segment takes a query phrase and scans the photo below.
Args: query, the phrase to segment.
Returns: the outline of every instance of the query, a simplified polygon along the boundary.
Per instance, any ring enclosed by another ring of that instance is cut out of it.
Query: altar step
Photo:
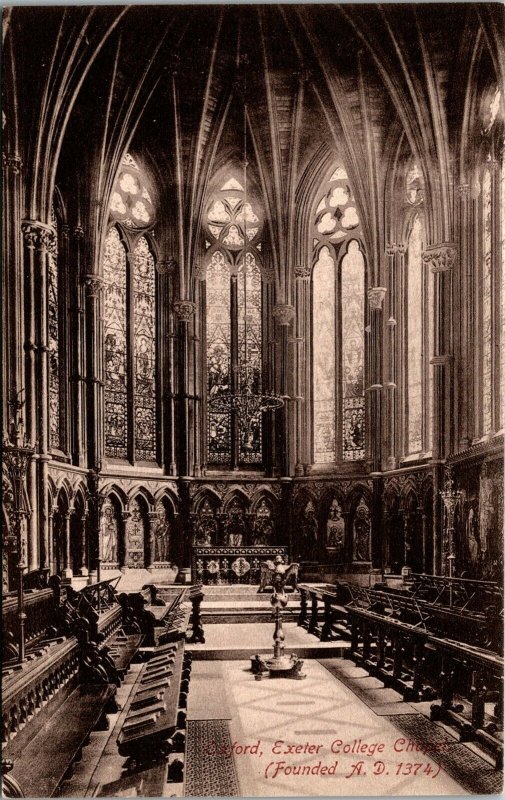
[[[256,654],[267,655],[272,654],[274,629],[272,617],[265,623],[253,623],[252,619],[243,620],[238,624],[230,625],[221,623],[204,627],[206,644],[186,644],[186,649],[191,652],[195,660],[248,660]],[[284,619],[285,648],[287,653],[295,653],[301,658],[341,658],[350,646],[350,642],[321,642],[295,623]]]
[[[206,609],[202,609],[202,622],[204,626],[208,624],[225,623],[229,624],[236,623],[254,623],[271,622],[273,619],[273,613],[271,607],[262,607],[264,608],[252,607],[254,608]],[[299,605],[285,610],[281,614],[284,621],[296,622],[299,614]]]

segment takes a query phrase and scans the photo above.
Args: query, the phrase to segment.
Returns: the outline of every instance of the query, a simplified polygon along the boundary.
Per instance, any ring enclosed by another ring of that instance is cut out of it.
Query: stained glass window
[[[222,251],[215,251],[206,272],[207,298],[206,314],[207,322],[207,382],[209,399],[230,391],[230,357],[231,335],[230,302],[230,268]],[[209,409],[208,418],[208,458],[211,463],[227,463],[230,457],[231,437],[231,422],[229,413],[219,413]]]
[[[155,257],[146,234],[139,236],[139,231],[134,229],[152,227],[155,217],[155,210],[147,177],[137,162],[130,154],[126,154],[117,175],[110,201],[110,221],[115,223],[107,235],[104,251],[103,273],[104,283],[105,440],[105,453],[108,457],[153,462],[157,460],[156,308],[156,282]]]
[[[260,464],[262,460],[262,412],[253,413],[243,410],[240,415],[213,409],[210,401],[221,394],[229,394],[232,390],[231,374],[238,375],[234,391],[241,394],[262,392],[262,284],[259,252],[262,223],[261,211],[252,201],[246,201],[243,183],[232,177],[225,181],[209,202],[205,219],[207,231],[206,306],[208,415],[207,422],[207,459],[209,464],[230,465],[234,457],[241,464]],[[232,363],[232,342],[236,343],[236,363]],[[232,441],[238,441],[238,451],[232,455]],[[237,276],[232,282],[232,274]]]
[[[238,274],[238,339],[239,361],[239,388],[241,393],[250,392],[254,394],[261,393],[262,387],[262,357],[261,348],[262,342],[261,309],[261,274],[253,253],[246,253],[246,273],[244,277],[244,261],[240,264]],[[240,420],[240,460],[245,463],[260,463],[262,450],[261,411],[255,413],[248,413]]]
[[[135,380],[134,401],[135,459],[151,461],[156,460],[156,394],[155,371],[156,362],[155,341],[156,312],[155,303],[155,269],[154,258],[146,239],[143,235],[139,240],[134,251],[133,276],[134,328],[134,358]]]
[[[407,316],[407,357],[406,361],[407,375],[408,421],[408,453],[416,453],[422,451],[423,407],[423,308],[422,275],[423,225],[420,216],[416,215],[413,223],[408,242],[407,261],[407,296],[406,300]]]
[[[54,206],[51,207],[51,221],[54,234],[50,240],[47,256],[48,271],[47,278],[48,303],[47,307],[48,315],[48,349],[49,371],[49,424],[50,444],[51,448],[61,448],[60,433],[60,382],[59,323],[59,291],[58,268],[58,227]]]
[[[343,166],[338,166],[324,185],[316,206],[313,234],[315,257],[312,276],[313,356],[313,443],[315,463],[326,464],[341,460],[364,460],[365,412],[364,387],[364,284],[365,263],[358,240],[360,222],[346,171]],[[341,414],[339,408],[341,396]]]
[[[314,459],[316,463],[330,463],[335,461],[336,415],[335,381],[336,371],[336,350],[335,289],[336,274],[335,263],[328,246],[323,246],[320,250],[313,271],[313,331],[314,353]]]
[[[341,271],[342,347],[342,378],[343,416],[342,447],[344,460],[358,460],[365,458],[364,441],[365,413],[364,382],[364,259],[357,240],[352,240],[342,261]]]
[[[112,228],[106,237],[103,264],[104,298],[105,386],[105,452],[108,457],[127,458],[127,371],[126,367],[127,347],[126,312],[126,291],[127,283],[126,252],[116,228]]]
[[[483,427],[482,434],[488,434],[492,428],[492,402],[493,398],[492,385],[492,344],[493,340],[492,325],[492,272],[493,268],[492,261],[493,254],[492,249],[492,215],[493,211],[492,196],[492,183],[490,169],[485,169],[482,185],[482,228],[483,236],[482,241],[483,273],[482,312],[482,363],[483,419],[482,423]]]

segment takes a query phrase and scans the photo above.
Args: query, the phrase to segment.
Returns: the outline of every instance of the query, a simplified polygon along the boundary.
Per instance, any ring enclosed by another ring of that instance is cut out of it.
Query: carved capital
[[[157,271],[160,275],[172,275],[176,273],[177,267],[177,262],[172,256],[167,259],[162,259],[156,263],[156,267]]]
[[[39,250],[49,250],[53,248],[55,244],[56,234],[54,230],[44,228],[40,230],[38,246]]]
[[[21,158],[17,155],[9,156],[5,154],[2,154],[2,159],[4,171],[9,171],[16,175],[21,173],[22,166],[22,162]]]
[[[70,226],[66,224],[62,224],[60,228],[61,232],[61,235],[63,239],[69,239],[70,233]]]
[[[85,276],[85,284],[88,296],[91,298],[95,298],[99,296],[103,288],[104,282],[102,277],[96,274],[89,274]]]
[[[299,265],[295,267],[295,277],[298,279],[305,279],[310,278],[311,272],[311,267],[309,266]]]
[[[453,269],[456,263],[457,255],[457,249],[455,245],[451,243],[444,243],[431,246],[424,251],[422,255],[423,262],[430,267],[433,273],[449,271]]]
[[[382,305],[386,294],[387,289],[384,287],[370,287],[368,290],[368,299],[370,308],[378,310],[382,309]]]
[[[293,318],[295,314],[295,310],[294,306],[287,304],[276,304],[273,309],[273,314],[274,318],[281,326],[285,325],[289,325]]]
[[[183,322],[189,322],[195,313],[196,311],[196,305],[194,302],[187,300],[176,300],[173,305],[174,311],[179,320]]]
[[[390,243],[386,245],[386,252],[387,256],[393,257],[398,250],[398,244],[394,243]]]
[[[77,241],[82,241],[84,238],[84,230],[80,227],[78,226],[73,229],[73,238]]]
[[[55,233],[52,229],[40,222],[28,220],[22,222],[21,227],[25,244],[28,249],[46,250],[51,248],[55,240]]]
[[[458,191],[459,195],[463,200],[463,198],[467,198],[469,195],[469,191],[470,187],[469,184],[462,184],[458,186]]]

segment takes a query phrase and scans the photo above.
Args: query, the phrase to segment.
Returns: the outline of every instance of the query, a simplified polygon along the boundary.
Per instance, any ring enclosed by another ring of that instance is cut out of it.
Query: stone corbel
[[[172,256],[167,259],[163,259],[159,260],[156,264],[156,269],[159,275],[172,275],[176,273],[177,267],[177,262]]]
[[[91,298],[98,298],[104,286],[104,282],[102,277],[96,274],[89,274],[85,276],[85,283],[88,295]]]
[[[457,259],[457,247],[452,243],[442,243],[442,244],[430,246],[423,251],[422,258],[423,262],[430,267],[433,273],[450,271],[455,267]]]
[[[187,300],[178,300],[173,303],[174,311],[179,320],[183,322],[189,322],[195,313],[196,311],[196,305],[194,302]]]
[[[294,306],[287,304],[276,304],[273,309],[273,316],[280,326],[286,326],[290,324],[295,314],[295,310]]]
[[[368,290],[368,299],[370,308],[376,310],[381,310],[382,306],[387,290],[385,287],[370,287]]]
[[[311,266],[304,266],[300,265],[295,267],[295,275],[296,279],[304,280],[310,278],[311,274]]]

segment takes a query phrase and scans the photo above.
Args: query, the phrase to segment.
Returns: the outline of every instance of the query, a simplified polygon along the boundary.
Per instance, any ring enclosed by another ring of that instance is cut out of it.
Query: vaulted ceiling
[[[19,154],[27,170],[26,216],[46,220],[54,184],[71,197],[75,180],[89,188],[74,211],[75,221],[90,227],[90,258],[94,257],[106,219],[110,191],[121,158],[127,147],[142,157],[155,178],[164,215],[174,217],[169,244],[177,254],[183,285],[187,285],[200,248],[199,225],[205,196],[216,172],[228,162],[243,159],[244,102],[251,178],[261,194],[269,226],[270,250],[280,292],[288,294],[295,221],[302,183],[318,178],[337,154],[347,168],[358,206],[371,262],[378,261],[384,248],[380,222],[384,214],[384,189],[387,172],[403,144],[420,163],[434,208],[440,206],[432,239],[450,240],[453,157],[461,129],[467,83],[484,49],[497,81],[503,81],[503,14],[499,4],[446,4],[438,5],[163,6],[16,8],[5,14],[4,31],[7,137],[8,147]]]

